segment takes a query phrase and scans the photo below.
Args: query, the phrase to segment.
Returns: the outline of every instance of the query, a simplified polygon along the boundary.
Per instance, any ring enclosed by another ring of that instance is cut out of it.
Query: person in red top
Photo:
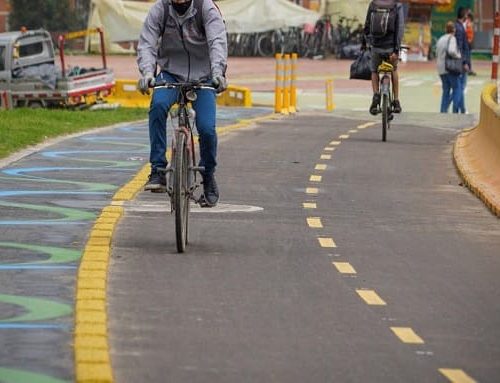
[[[472,45],[474,38],[474,28],[473,17],[472,13],[469,8],[467,12],[466,18],[464,23],[464,27],[466,34],[467,42],[469,46],[469,54],[472,50]],[[476,75],[476,73],[472,71],[472,68],[470,68],[468,74],[474,76]],[[471,62],[470,58],[469,57],[469,62]]]

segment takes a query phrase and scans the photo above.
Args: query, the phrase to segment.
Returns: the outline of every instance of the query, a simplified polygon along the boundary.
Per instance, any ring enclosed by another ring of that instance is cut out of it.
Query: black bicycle
[[[195,122],[190,104],[197,99],[196,89],[207,89],[215,91],[215,87],[205,84],[188,82],[166,83],[157,82],[152,87],[157,88],[178,89],[177,109],[172,109],[176,112],[171,112],[172,122],[177,118],[177,125],[173,130],[170,161],[167,168],[158,170],[166,174],[167,186],[167,193],[171,202],[171,210],[175,215],[176,244],[178,252],[183,253],[188,242],[188,230],[190,206],[190,200],[205,206],[203,195],[196,197],[195,192],[200,185],[197,179],[197,173],[202,173],[205,169],[197,164],[193,129]]]
[[[382,141],[386,142],[387,136],[387,130],[390,129],[390,123],[393,118],[393,110],[392,103],[393,99],[392,80],[392,75],[394,68],[392,64],[384,60],[378,67],[380,93],[381,97],[381,103],[379,107],[382,114]]]

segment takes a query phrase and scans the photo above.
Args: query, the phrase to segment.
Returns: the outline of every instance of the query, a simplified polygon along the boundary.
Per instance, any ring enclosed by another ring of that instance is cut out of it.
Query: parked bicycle
[[[204,172],[204,167],[196,166],[197,162],[193,130],[195,122],[190,104],[197,99],[196,90],[201,89],[209,89],[215,91],[215,88],[207,84],[183,82],[174,83],[158,82],[152,86],[156,88],[178,89],[177,109],[172,119],[177,118],[177,125],[173,130],[171,145],[171,156],[168,167],[158,170],[166,174],[167,191],[171,204],[171,212],[175,213],[175,220],[176,242],[178,252],[184,252],[188,241],[188,236],[190,201],[198,202],[202,207],[206,206],[203,195],[195,196],[195,191],[200,185],[197,179],[197,173]]]

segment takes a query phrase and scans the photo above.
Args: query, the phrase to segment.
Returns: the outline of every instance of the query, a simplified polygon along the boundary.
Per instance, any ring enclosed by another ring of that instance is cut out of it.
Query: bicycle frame
[[[190,180],[187,191],[190,199],[198,203],[199,199],[195,198],[194,193],[198,185],[196,181],[196,173],[205,171],[203,167],[196,166],[196,151],[194,143],[194,137],[192,129],[192,122],[189,116],[189,103],[196,101],[196,95],[195,91],[199,89],[205,89],[214,90],[213,86],[205,85],[198,83],[186,83],[182,82],[176,83],[170,83],[164,82],[155,84],[153,88],[179,89],[179,94],[177,102],[178,108],[177,116],[178,120],[178,124],[172,136],[172,143],[171,158],[169,166],[164,170],[167,175],[167,193],[171,198],[173,194],[172,187],[173,183],[171,179],[173,175],[173,169],[172,165],[175,163],[177,142],[180,135],[185,135],[186,153],[191,159],[192,166],[188,170],[194,174],[194,179]],[[175,207],[171,204],[172,211]]]
[[[197,199],[194,195],[195,190],[199,185],[196,181],[196,173],[205,171],[204,167],[195,166],[195,148],[191,122],[188,111],[188,104],[195,101],[197,97],[195,90],[207,87],[202,85],[189,83],[166,83],[163,85],[156,84],[155,89],[163,87],[163,88],[178,89],[178,96],[177,100],[178,106],[178,126],[174,129],[174,133],[172,137],[172,148],[170,164],[166,169],[158,169],[166,173],[167,178],[167,192],[170,198],[171,204],[171,211],[175,216],[175,222],[176,242],[178,253],[184,253],[188,241],[188,228],[190,205],[191,200],[201,204],[202,197]],[[215,88],[209,87],[212,91]]]
[[[381,104],[382,104],[379,108],[382,114],[382,141],[386,141],[387,134],[387,130],[390,129],[390,122],[393,118],[392,101],[393,103],[393,90],[391,86],[392,81],[392,77],[394,68],[392,64],[388,63],[387,61],[383,61],[379,66],[377,71],[379,76],[379,87]]]

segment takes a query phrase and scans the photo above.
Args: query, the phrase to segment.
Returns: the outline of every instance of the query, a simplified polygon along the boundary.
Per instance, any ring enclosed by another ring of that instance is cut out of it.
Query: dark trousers
[[[199,165],[205,167],[206,175],[214,173],[217,164],[216,160],[217,152],[216,115],[216,92],[208,89],[201,89],[197,91],[197,100],[192,104],[196,114],[195,121],[197,130],[199,135],[200,161]],[[174,89],[159,88],[154,91],[149,112],[150,159],[153,171],[158,167],[163,168],[167,166],[166,154],[167,144],[167,114],[173,104],[177,101],[178,95],[178,90]],[[171,82],[178,82],[173,76],[166,72],[162,72],[156,79]]]

